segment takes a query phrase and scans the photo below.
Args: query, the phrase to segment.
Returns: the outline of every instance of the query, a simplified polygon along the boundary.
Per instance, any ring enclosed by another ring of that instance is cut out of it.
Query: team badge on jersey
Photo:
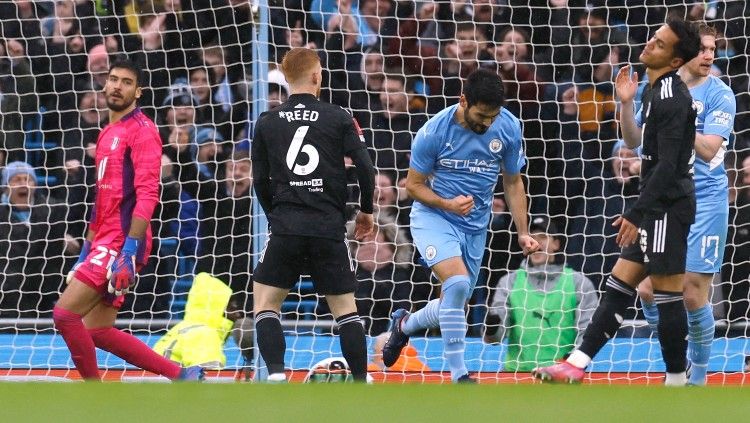
[[[702,113],[704,109],[704,103],[698,100],[694,100],[693,103],[693,107],[697,114],[701,114]]]
[[[120,141],[119,137],[114,137],[110,148],[113,152],[117,147],[119,145],[119,141]]]
[[[430,245],[426,247],[425,253],[425,257],[427,260],[431,260],[434,259],[437,253],[436,249],[434,246]]]
[[[502,147],[502,142],[498,139],[492,139],[489,144],[489,148],[492,153],[497,153],[501,151]]]

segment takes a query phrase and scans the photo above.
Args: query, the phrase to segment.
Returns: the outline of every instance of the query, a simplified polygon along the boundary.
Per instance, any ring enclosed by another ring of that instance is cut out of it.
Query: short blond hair
[[[317,53],[311,49],[298,47],[292,49],[284,55],[281,65],[281,70],[285,77],[288,83],[293,84],[298,82],[306,74],[320,65],[320,59]]]

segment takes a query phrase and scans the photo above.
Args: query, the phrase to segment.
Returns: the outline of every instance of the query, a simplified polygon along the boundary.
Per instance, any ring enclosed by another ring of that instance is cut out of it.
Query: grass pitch
[[[0,391],[0,422],[99,422],[114,421],[138,423],[151,422],[381,422],[437,422],[468,423],[489,421],[578,422],[642,421],[665,422],[721,421],[727,416],[741,422],[750,417],[750,393],[739,387],[667,388],[652,386],[615,386],[489,385],[467,386],[441,385],[403,385],[299,384],[277,385],[239,384],[141,384],[119,383],[1,383]]]

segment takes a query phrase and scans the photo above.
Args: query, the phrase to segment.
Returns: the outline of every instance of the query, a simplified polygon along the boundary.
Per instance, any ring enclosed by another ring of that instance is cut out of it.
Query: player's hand
[[[68,273],[66,277],[66,284],[69,284],[72,280],[74,276],[76,271],[80,266],[85,261],[89,254],[91,249],[91,241],[85,240],[81,249],[78,260],[71,269]]]
[[[371,234],[374,228],[374,222],[372,214],[364,213],[360,211],[357,215],[355,219],[355,240],[362,241],[366,237]]]
[[[630,65],[626,65],[620,69],[615,79],[615,87],[617,96],[622,103],[628,103],[634,100],[638,87],[638,73],[634,72],[630,76]]]
[[[475,204],[472,196],[460,195],[448,201],[447,210],[462,216],[468,215],[473,209]]]
[[[527,256],[535,252],[539,249],[539,244],[534,238],[527,234],[518,236],[518,245],[522,248],[524,256]]]
[[[638,234],[637,227],[626,219],[620,215],[612,225],[616,227],[620,226],[618,232],[616,239],[617,244],[622,248],[633,244],[638,238]]]
[[[135,257],[138,247],[138,241],[132,237],[127,237],[122,249],[112,265],[109,274],[108,292],[117,296],[127,294],[135,284]]]

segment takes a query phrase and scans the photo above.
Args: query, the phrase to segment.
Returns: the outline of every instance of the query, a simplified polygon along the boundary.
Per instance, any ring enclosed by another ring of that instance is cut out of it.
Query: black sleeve
[[[374,173],[374,167],[371,160],[364,143],[364,139],[362,131],[356,119],[347,114],[345,118],[344,127],[344,150],[346,155],[352,158],[353,162],[356,167],[356,172],[360,190],[360,210],[365,213],[369,214],[373,213]]]
[[[681,145],[686,142],[681,136],[684,132],[684,128],[689,124],[691,105],[680,102],[661,104],[666,110],[659,114],[659,129],[657,134],[658,152],[658,161],[646,183],[642,188],[638,199],[631,209],[623,215],[631,223],[639,226],[644,214],[649,210],[658,208],[659,199],[676,187],[677,179],[676,174],[679,167],[680,154],[682,150]]]
[[[255,133],[251,145],[252,172],[253,178],[253,185],[256,191],[257,196],[261,206],[266,214],[270,213],[272,206],[272,198],[270,176],[270,169],[267,148],[263,139],[261,129],[261,119],[259,119],[255,129]]]
[[[371,160],[366,148],[361,147],[348,153],[356,167],[356,172],[360,190],[360,210],[364,213],[373,214],[374,176],[374,168]]]
[[[356,119],[347,113],[343,124],[344,126],[343,136],[344,146],[344,151],[346,155],[352,157],[350,154],[353,150],[361,149],[365,146],[363,133]]]

